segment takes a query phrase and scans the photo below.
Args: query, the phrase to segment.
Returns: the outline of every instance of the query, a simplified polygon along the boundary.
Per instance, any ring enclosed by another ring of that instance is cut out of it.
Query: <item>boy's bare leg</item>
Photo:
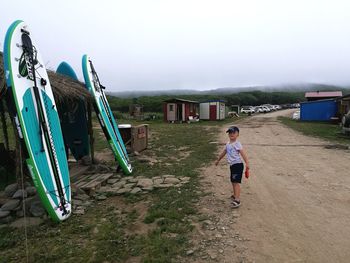
[[[238,183],[232,183],[234,195],[235,196],[235,200],[239,201],[240,199],[240,184]]]

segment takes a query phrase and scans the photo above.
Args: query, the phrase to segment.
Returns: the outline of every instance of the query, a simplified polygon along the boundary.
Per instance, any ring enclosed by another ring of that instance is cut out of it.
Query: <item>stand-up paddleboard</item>
[[[24,143],[26,150],[25,156],[27,165],[33,179],[35,186],[43,204],[51,217],[55,221],[61,221],[67,219],[71,213],[71,194],[69,173],[58,113],[45,66],[35,42],[29,29],[26,23],[22,21],[16,21],[10,27],[7,32],[4,45],[4,60],[6,83],[13,102],[12,109],[19,136]]]
[[[64,140],[69,149],[76,160],[79,160],[83,157],[89,155],[89,147],[88,126],[86,116],[86,109],[84,99],[83,97],[82,100],[77,103],[65,103],[62,105],[60,105],[60,109],[62,108],[61,120],[61,124],[63,133]],[[58,73],[69,77],[73,79],[78,81],[78,78],[72,67],[66,62],[61,62],[56,71]]]
[[[94,68],[91,59],[85,54],[82,59],[82,65],[84,78],[86,87],[95,99],[95,103],[94,107],[99,120],[100,124],[109,143],[115,156],[115,157],[125,174],[129,174],[132,172],[132,168],[129,159],[125,146],[119,131],[118,126],[109,105],[104,92],[105,87],[101,85],[100,81]]]

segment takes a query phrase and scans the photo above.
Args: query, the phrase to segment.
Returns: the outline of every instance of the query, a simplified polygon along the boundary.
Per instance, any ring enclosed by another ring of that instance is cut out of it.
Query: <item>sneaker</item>
[[[238,200],[233,200],[232,203],[232,208],[238,208],[241,204],[242,203]]]

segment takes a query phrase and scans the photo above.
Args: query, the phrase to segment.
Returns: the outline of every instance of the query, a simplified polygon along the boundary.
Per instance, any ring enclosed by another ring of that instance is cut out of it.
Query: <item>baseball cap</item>
[[[239,134],[239,128],[235,126],[231,126],[231,128],[230,126],[226,132],[227,133],[233,133],[238,132]]]

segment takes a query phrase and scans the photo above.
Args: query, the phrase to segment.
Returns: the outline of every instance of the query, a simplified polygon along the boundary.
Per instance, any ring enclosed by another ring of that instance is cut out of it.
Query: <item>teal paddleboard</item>
[[[79,160],[83,157],[89,155],[89,145],[88,128],[85,101],[83,97],[80,102],[74,103],[65,103],[59,106],[62,110],[61,119],[61,124],[65,143],[68,147],[76,160]],[[78,81],[78,78],[72,67],[66,62],[61,62],[56,71],[58,73],[69,77],[73,79]]]
[[[61,221],[67,219],[71,213],[71,193],[69,173],[64,144],[61,130],[60,121],[50,83],[44,63],[31,31],[25,22],[21,21],[15,21],[7,31],[4,46],[4,63],[6,82],[12,103],[12,114],[16,124],[19,137],[25,147],[25,157],[28,168],[43,204],[51,217],[55,221]]]
[[[121,167],[125,174],[129,174],[132,172],[132,168],[130,162],[125,146],[119,131],[117,123],[114,117],[104,92],[104,88],[101,84],[92,63],[91,59],[85,54],[82,59],[82,66],[85,83],[86,87],[95,99],[94,107],[99,121],[102,128],[112,150],[116,159]]]

